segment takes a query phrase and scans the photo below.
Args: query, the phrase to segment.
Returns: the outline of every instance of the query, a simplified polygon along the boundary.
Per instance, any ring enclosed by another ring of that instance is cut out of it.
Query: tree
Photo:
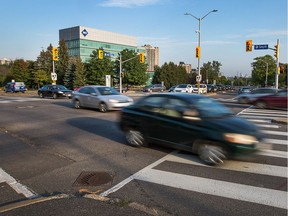
[[[80,87],[85,85],[86,80],[84,64],[82,62],[80,58],[74,58],[73,61],[75,65],[74,77],[73,84],[73,88],[75,88]]]
[[[101,85],[105,85],[105,75],[112,75],[113,73],[113,68],[114,64],[109,57],[104,57],[103,59],[99,59],[98,56],[98,50],[94,50],[90,56],[91,58],[87,64],[84,66],[86,66],[85,69],[87,74],[86,79],[87,77],[87,84],[96,85],[94,84]]]
[[[68,49],[64,40],[65,39],[63,39],[59,41],[59,60],[55,62],[56,64],[57,81],[59,84],[63,84],[65,83],[64,80],[65,73],[67,72],[69,65],[69,58]]]
[[[271,85],[275,84],[275,77],[276,65],[274,60],[272,56],[270,55],[265,55],[265,56],[253,58],[256,61],[251,64],[253,69],[252,70],[252,80],[253,84],[258,85],[265,86],[266,75],[267,65],[268,63],[267,84],[269,86],[273,86]]]
[[[207,82],[207,78],[209,83],[212,83],[215,79],[218,83],[220,76],[220,68],[222,65],[221,63],[217,61],[213,61],[212,64],[209,60],[206,64],[205,62],[201,68],[202,81],[203,81]]]
[[[13,63],[11,69],[11,73],[15,81],[20,81],[25,82],[27,81],[29,77],[29,73],[28,66],[29,64],[23,59],[16,59]]]
[[[172,62],[166,63],[165,61],[164,65],[161,66],[163,67],[157,67],[156,66],[155,71],[152,81],[153,84],[160,83],[163,81],[165,86],[168,88],[169,88],[172,86],[182,83],[187,83],[189,77],[184,67],[180,66],[178,66]]]
[[[46,71],[43,70],[43,69],[39,69],[35,71],[33,75],[33,81],[36,83],[38,88],[40,88],[40,86],[43,86],[45,84],[49,81],[49,77],[47,75]]]
[[[148,78],[148,76],[146,73],[147,68],[147,64],[143,63],[140,63],[140,60],[138,55],[135,51],[126,49],[121,52],[122,62],[123,62],[122,67],[122,71],[124,72],[124,76],[122,81],[128,85],[143,85],[147,82]],[[116,61],[115,64],[116,74],[119,74],[120,68],[119,61]]]
[[[53,70],[52,55],[52,45],[50,44],[47,48],[45,52],[44,49],[41,51],[39,56],[38,56],[34,66],[35,71],[36,70],[42,70],[46,72],[47,77],[49,77],[49,80],[48,79],[47,83],[49,82],[51,83],[52,82],[51,78],[51,74]],[[42,83],[45,84],[46,84],[46,83]]]

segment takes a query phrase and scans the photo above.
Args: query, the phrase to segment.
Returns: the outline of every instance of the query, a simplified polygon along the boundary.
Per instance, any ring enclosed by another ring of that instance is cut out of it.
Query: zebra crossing
[[[259,145],[259,151],[254,157],[262,157],[266,158],[260,162],[240,160],[230,160],[221,166],[215,167],[208,166],[202,163],[195,155],[185,154],[181,152],[175,151],[169,154],[143,169],[101,194],[102,196],[106,196],[117,191],[133,180],[138,180],[199,193],[236,200],[268,206],[274,208],[287,209],[287,123],[280,124],[271,120],[277,118],[287,119],[287,111],[280,111],[260,109],[249,107],[238,114],[239,117],[244,118],[254,123],[260,128],[265,137],[263,141]],[[180,168],[183,164],[192,166],[191,170],[203,168],[200,172],[182,173]],[[172,164],[179,168],[164,169],[163,163]],[[275,181],[267,183],[263,179],[271,178]],[[209,174],[202,174],[205,168]],[[249,181],[248,176],[257,180]],[[217,171],[217,178],[212,173]],[[274,160],[278,163],[269,163]],[[227,172],[232,174],[227,177]],[[268,162],[265,160],[269,158]]]
[[[28,102],[37,101],[44,100],[40,98],[24,97],[10,97],[9,99],[5,98],[0,98],[0,104],[5,104],[17,102]]]

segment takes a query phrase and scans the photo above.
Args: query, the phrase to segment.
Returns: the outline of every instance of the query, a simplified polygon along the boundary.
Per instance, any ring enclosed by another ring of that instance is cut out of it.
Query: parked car
[[[143,97],[132,105],[124,108],[121,112],[119,124],[120,128],[125,132],[127,142],[132,146],[144,146],[150,143],[158,144],[181,150],[188,151],[198,154],[201,159],[209,164],[216,164],[223,163],[224,160],[236,154],[244,154],[254,152],[258,143],[262,136],[257,127],[252,123],[233,114],[230,110],[220,103],[213,99],[202,95],[181,93],[164,93],[162,94],[154,94]]]
[[[256,88],[258,89],[254,89],[247,93],[243,93],[237,96],[236,99],[239,103],[251,103],[259,98],[259,97],[273,94],[277,93],[277,89],[273,88]]]
[[[217,90],[216,86],[212,84],[207,84],[207,92],[216,92]]]
[[[177,85],[175,85],[171,87],[168,89],[168,92],[174,92],[175,89]]]
[[[176,86],[174,90],[174,92],[191,93],[192,93],[193,89],[193,86],[190,84],[180,84]]]
[[[200,84],[199,89],[200,94],[206,94],[207,92],[207,88],[206,84]],[[196,84],[197,85],[193,85],[193,93],[198,93],[198,85]]]
[[[160,84],[151,84],[153,85],[146,86],[143,88],[143,92],[161,92],[166,91],[166,87],[164,85]]]
[[[259,108],[270,108],[283,109],[287,109],[287,90],[281,90],[276,93],[271,95],[264,96],[257,98],[254,102],[253,100],[252,104],[258,107]]]
[[[101,112],[106,112],[110,110],[119,110],[129,105],[133,104],[133,99],[127,96],[121,94],[113,88],[105,86],[100,86],[93,85],[89,86],[85,86],[74,92],[73,91],[72,102],[74,105],[74,107],[78,109],[82,107],[93,108],[97,109]]]
[[[4,90],[6,93],[8,92],[12,92],[16,93],[19,92],[25,93],[25,92],[27,89],[24,83],[25,82],[9,82],[5,85]]]
[[[72,90],[67,89],[66,87],[62,85],[48,84],[46,85],[45,85],[39,89],[38,88],[38,93],[39,97],[43,98],[46,97],[51,97],[55,99],[61,97],[66,97],[71,98],[72,94]]]

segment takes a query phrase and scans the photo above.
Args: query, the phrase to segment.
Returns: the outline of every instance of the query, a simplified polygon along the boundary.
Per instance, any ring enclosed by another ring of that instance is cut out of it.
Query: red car
[[[263,96],[258,98],[257,100],[253,101],[253,105],[257,106],[259,108],[272,108],[283,109],[287,109],[287,90],[281,90],[276,93],[272,95]]]

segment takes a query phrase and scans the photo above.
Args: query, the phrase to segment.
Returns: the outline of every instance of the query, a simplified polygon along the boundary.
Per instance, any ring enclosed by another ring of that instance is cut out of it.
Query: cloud
[[[252,30],[250,31],[254,33],[252,33],[247,35],[247,37],[251,38],[255,37],[259,37],[276,36],[287,36],[287,30],[273,30],[263,29],[259,29],[257,30]]]
[[[108,7],[117,7],[126,8],[139,7],[148,5],[152,5],[160,1],[158,0],[105,0],[104,2],[100,4],[101,6]]]

